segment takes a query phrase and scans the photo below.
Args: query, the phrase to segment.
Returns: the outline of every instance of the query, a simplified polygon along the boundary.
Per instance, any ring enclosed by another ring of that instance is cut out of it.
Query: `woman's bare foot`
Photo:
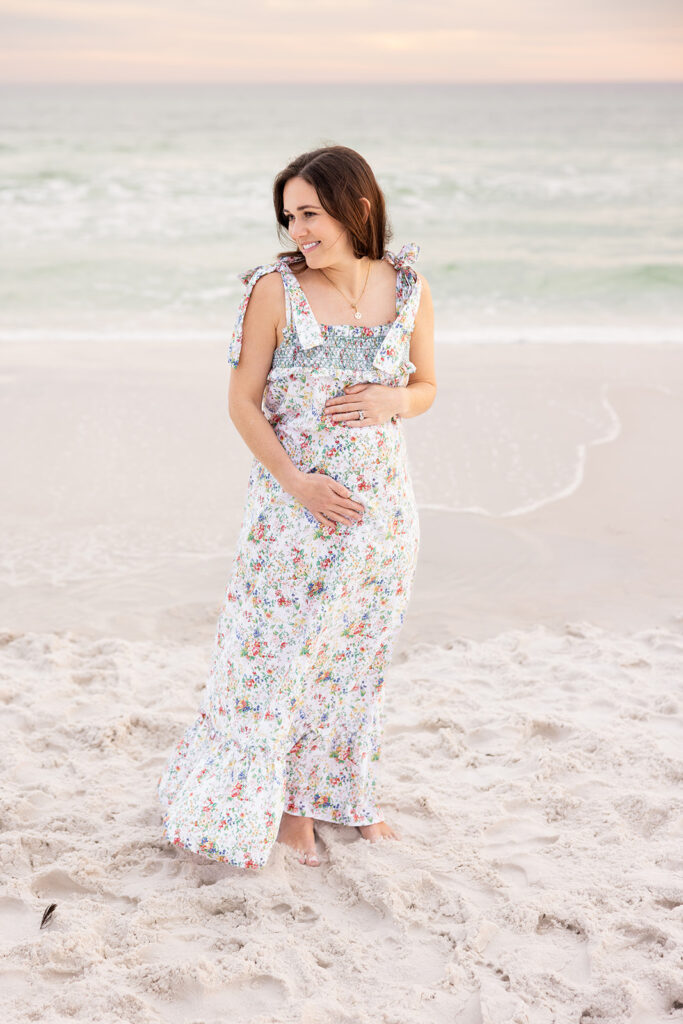
[[[373,842],[385,837],[398,840],[400,838],[386,822],[382,821],[381,822],[363,826],[357,826],[363,838]]]
[[[315,848],[315,836],[313,828],[313,818],[298,815],[294,815],[283,812],[279,827],[277,841],[285,844],[291,848],[297,853],[299,862],[308,866],[319,866],[320,862]]]

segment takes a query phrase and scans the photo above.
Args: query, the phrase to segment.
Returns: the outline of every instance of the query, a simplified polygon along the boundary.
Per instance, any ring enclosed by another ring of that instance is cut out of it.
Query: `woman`
[[[166,834],[173,843],[247,869],[263,867],[276,840],[296,850],[301,863],[317,866],[314,819],[357,826],[363,838],[397,837],[375,803],[375,773],[380,750],[384,674],[410,593],[418,554],[419,524],[400,419],[424,413],[434,401],[433,309],[426,280],[411,268],[418,246],[405,246],[397,257],[384,249],[390,237],[383,195],[364,157],[347,147],[331,145],[295,158],[274,180],[274,202],[280,238],[286,231],[298,248],[241,275],[245,288],[231,343],[230,417],[254,455],[233,571],[218,622],[212,666],[197,717],[187,729],[158,784]]]

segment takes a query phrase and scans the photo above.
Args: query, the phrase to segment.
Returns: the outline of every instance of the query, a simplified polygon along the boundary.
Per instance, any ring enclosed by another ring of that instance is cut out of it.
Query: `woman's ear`
[[[365,197],[360,197],[360,203],[365,207],[365,213],[363,217],[363,222],[365,223],[370,215],[371,207],[370,201]]]

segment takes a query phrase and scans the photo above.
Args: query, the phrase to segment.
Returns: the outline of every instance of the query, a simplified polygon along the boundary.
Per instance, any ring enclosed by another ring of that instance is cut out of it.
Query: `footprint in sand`
[[[542,874],[543,863],[538,853],[558,842],[559,836],[556,832],[544,832],[541,825],[533,820],[513,816],[498,821],[485,830],[482,837],[482,854],[488,857],[492,865],[510,885],[528,886],[535,884]]]
[[[31,885],[31,891],[38,897],[55,899],[84,894],[90,894],[97,891],[90,887],[83,886],[62,869],[56,868],[36,876]]]

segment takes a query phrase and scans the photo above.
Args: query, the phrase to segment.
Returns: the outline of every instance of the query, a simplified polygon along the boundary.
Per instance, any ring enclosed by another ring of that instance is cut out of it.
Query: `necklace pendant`
[[[362,314],[361,313],[360,311],[356,310],[354,314],[354,316],[357,320],[361,319]]]

